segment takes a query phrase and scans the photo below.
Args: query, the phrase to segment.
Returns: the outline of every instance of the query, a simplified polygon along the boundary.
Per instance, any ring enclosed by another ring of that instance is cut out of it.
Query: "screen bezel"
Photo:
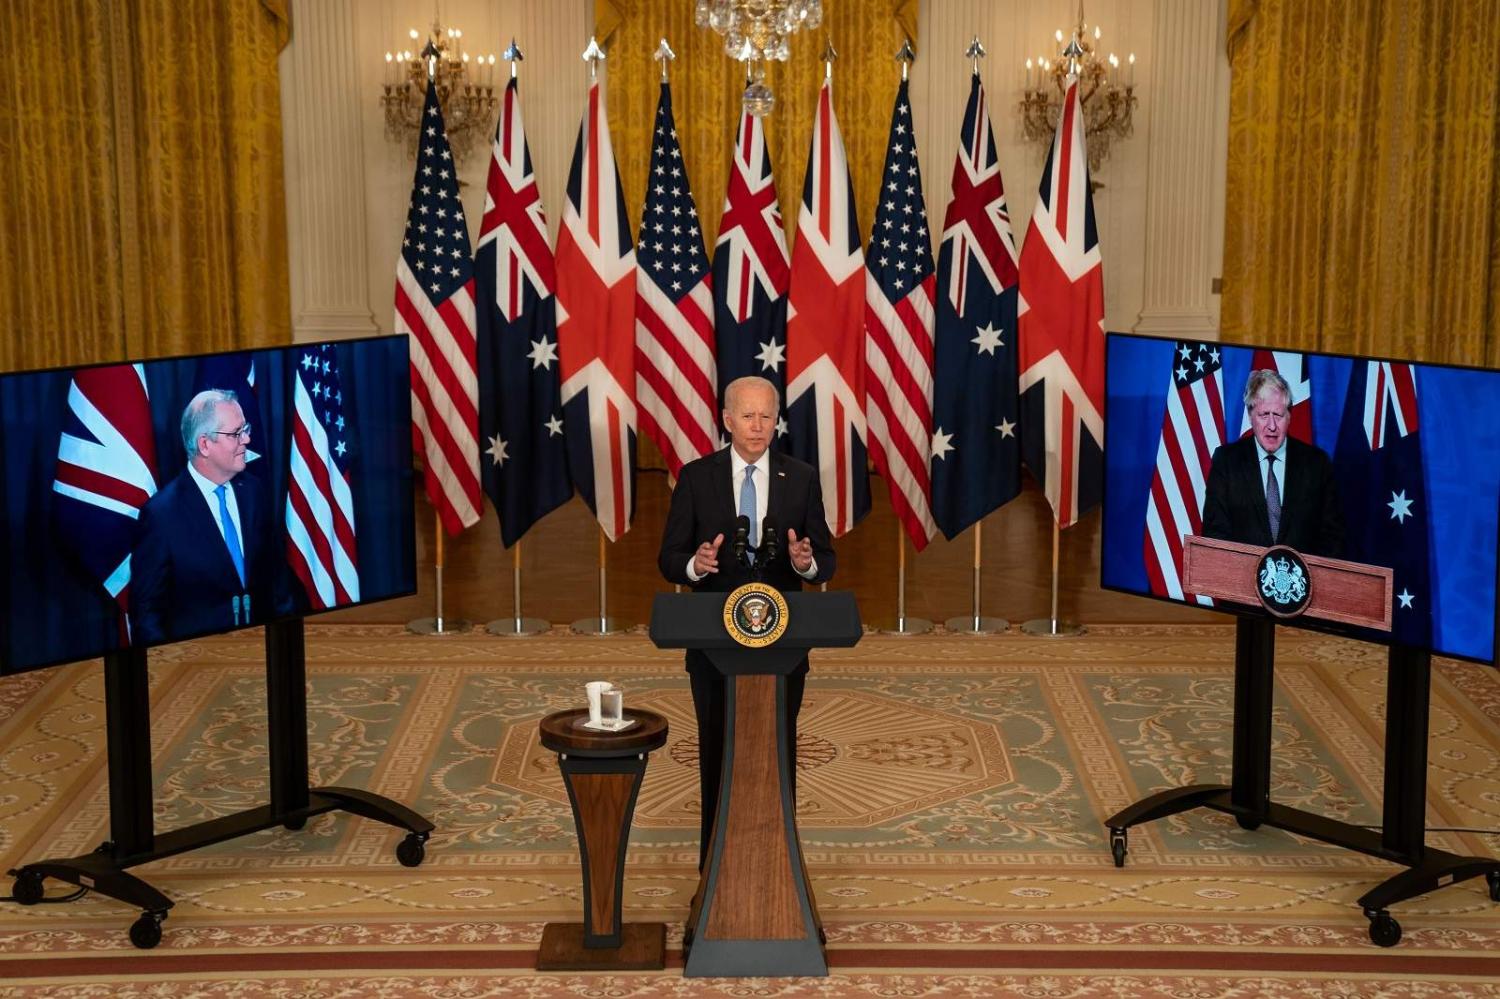
[[[1373,355],[1354,354],[1251,343],[1234,342],[1182,335],[1157,335],[1144,333],[1108,332],[1106,336],[1105,358],[1106,364],[1103,420],[1105,429],[1100,509],[1101,513],[1099,575],[1099,589],[1211,614],[1267,621],[1272,623],[1395,648],[1418,648],[1440,658],[1495,667],[1500,649],[1500,546],[1497,545],[1495,591],[1496,596],[1489,658],[1440,651],[1431,647],[1407,646],[1392,639],[1381,639],[1378,634],[1316,619],[1275,617],[1268,612],[1256,613],[1223,610],[1217,607],[1204,607],[1169,597],[1105,583],[1106,554],[1108,550],[1109,518],[1103,514],[1108,509],[1110,448],[1108,443],[1109,423],[1108,412],[1111,396],[1109,390],[1109,338],[1118,338],[1123,340],[1204,342],[1237,349],[1294,352],[1307,356],[1420,365],[1426,367],[1491,373],[1500,378],[1500,370],[1476,365],[1466,365]],[[1495,517],[1500,526],[1500,497],[1497,497]]]

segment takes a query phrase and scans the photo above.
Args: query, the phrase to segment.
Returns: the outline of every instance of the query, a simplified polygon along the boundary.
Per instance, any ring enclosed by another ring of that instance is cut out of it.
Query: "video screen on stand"
[[[1184,538],[1198,536],[1255,546],[1286,545],[1299,553],[1391,569],[1390,631],[1295,618],[1297,624],[1494,664],[1500,498],[1500,371],[1394,360],[1110,333],[1107,345],[1105,478],[1101,583],[1108,589],[1212,608],[1214,598],[1184,590]]]
[[[4,574],[0,579],[0,675],[94,657],[127,646],[147,647],[409,594],[416,590],[408,344],[400,335],[277,348],[0,375],[0,461],[3,465]]]

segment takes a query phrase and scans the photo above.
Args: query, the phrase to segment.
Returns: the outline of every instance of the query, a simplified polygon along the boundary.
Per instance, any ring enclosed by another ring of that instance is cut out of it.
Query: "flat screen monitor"
[[[3,465],[4,574],[0,578],[0,675],[89,658],[128,646],[147,647],[414,593],[415,551],[407,338],[389,336],[236,352],[0,375],[0,461]]]
[[[1208,607],[1214,599],[1183,590],[1183,537],[1197,535],[1262,546],[1275,541],[1297,551],[1392,569],[1389,632],[1298,618],[1293,623],[1494,664],[1498,536],[1500,532],[1500,372],[1426,363],[1110,333],[1107,345],[1105,480],[1101,582],[1107,589]],[[1291,396],[1283,408],[1276,386],[1283,383]],[[1256,397],[1246,404],[1247,385]]]

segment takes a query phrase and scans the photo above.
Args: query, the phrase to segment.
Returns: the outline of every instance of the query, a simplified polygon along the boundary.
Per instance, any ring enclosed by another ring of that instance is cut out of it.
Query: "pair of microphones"
[[[769,563],[778,557],[780,549],[779,536],[773,520],[769,516],[763,520],[760,536],[761,543],[756,550],[756,563],[762,565]],[[748,554],[749,547],[748,540],[750,521],[748,515],[740,515],[737,519],[732,548],[736,561],[743,566],[749,565]]]

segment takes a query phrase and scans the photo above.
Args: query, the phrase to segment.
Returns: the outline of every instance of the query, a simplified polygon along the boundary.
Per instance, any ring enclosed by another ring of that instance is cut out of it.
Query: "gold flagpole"
[[[435,541],[434,562],[436,587],[435,600],[435,616],[428,618],[420,618],[409,622],[407,626],[409,631],[417,634],[432,635],[444,635],[468,631],[471,627],[471,623],[461,618],[448,619],[444,617],[443,601],[444,589],[444,530],[439,512],[434,508]]]
[[[952,617],[945,622],[946,629],[951,632],[973,635],[985,635],[1008,631],[1010,622],[1002,618],[987,617],[983,616],[981,606],[982,536],[982,520],[974,524],[972,567],[972,615]]]
[[[1060,537],[1061,529],[1054,515],[1052,545],[1051,608],[1051,618],[1027,620],[1021,628],[1027,635],[1053,637],[1073,637],[1083,634],[1084,630],[1081,626],[1074,622],[1058,620],[1058,602],[1060,563]]]
[[[548,620],[522,616],[522,568],[521,541],[517,540],[512,549],[513,555],[513,613],[511,617],[497,619],[487,624],[487,631],[492,634],[509,637],[529,637],[549,631],[551,626]]]

